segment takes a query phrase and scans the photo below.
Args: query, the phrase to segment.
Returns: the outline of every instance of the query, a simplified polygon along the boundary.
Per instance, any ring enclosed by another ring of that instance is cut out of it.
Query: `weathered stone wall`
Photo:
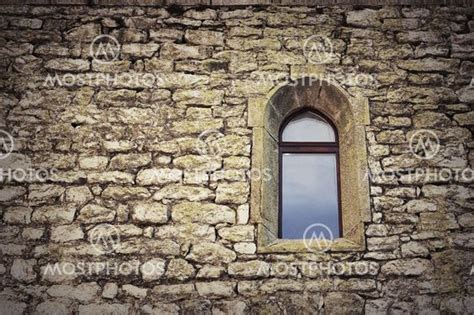
[[[474,69],[474,25],[472,8],[452,7],[409,8],[395,7],[360,9],[349,7],[261,7],[239,8],[53,7],[0,6],[1,129],[13,135],[14,151],[0,160],[4,175],[0,195],[1,209],[0,270],[1,278],[0,313],[88,314],[183,313],[192,314],[295,313],[474,313],[472,277],[473,250],[472,175],[450,176],[445,173],[471,168],[474,160],[472,136],[474,92],[470,85]],[[250,210],[250,179],[245,173],[251,169],[252,128],[248,127],[248,102],[263,96],[289,76],[306,72],[323,74],[355,97],[368,97],[371,122],[367,128],[372,222],[365,225],[366,251],[258,254],[256,226]],[[409,151],[409,141],[415,130],[431,129],[441,141],[440,150],[433,159],[419,159]],[[120,44],[120,56],[109,63],[91,58],[90,44],[99,34],[112,34]],[[328,36],[335,52],[321,64],[314,65],[302,47],[310,35]],[[112,249],[93,242],[96,235],[119,236],[121,242],[108,242]],[[393,176],[376,176],[384,171],[394,171]]]

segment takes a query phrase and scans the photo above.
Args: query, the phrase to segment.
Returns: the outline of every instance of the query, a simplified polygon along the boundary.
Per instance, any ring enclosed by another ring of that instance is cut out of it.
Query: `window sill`
[[[311,244],[307,245],[304,240],[293,240],[277,239],[266,244],[259,244],[257,249],[258,253],[311,253],[334,252],[344,252],[365,251],[365,243],[357,243],[351,240],[343,238],[338,238],[333,241],[329,246],[323,246],[326,244],[319,246],[315,241]]]

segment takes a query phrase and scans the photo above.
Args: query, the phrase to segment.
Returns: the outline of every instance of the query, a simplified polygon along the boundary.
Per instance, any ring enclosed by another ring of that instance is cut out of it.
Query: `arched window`
[[[252,176],[250,211],[250,220],[258,224],[257,249],[258,253],[303,253],[325,251],[337,252],[342,251],[365,251],[364,224],[372,220],[370,208],[366,135],[366,129],[370,122],[368,98],[358,96],[352,96],[335,84],[311,77],[301,77],[294,82],[276,87],[266,96],[256,97],[249,100],[248,123],[252,130],[252,168],[259,169],[263,172],[269,172],[271,176]],[[304,236],[305,229],[315,223],[327,225],[331,230],[334,239],[328,247],[321,248],[319,242],[307,241],[307,238],[322,237],[327,238],[327,232],[320,229],[311,227]],[[304,68],[305,73],[313,70]]]
[[[279,202],[279,228],[278,237],[282,239],[303,239],[306,229],[314,224],[321,224],[327,227],[335,238],[342,237],[342,226],[340,209],[339,158],[339,150],[337,130],[332,122],[322,114],[311,109],[304,108],[288,116],[281,125],[279,138],[280,190]]]

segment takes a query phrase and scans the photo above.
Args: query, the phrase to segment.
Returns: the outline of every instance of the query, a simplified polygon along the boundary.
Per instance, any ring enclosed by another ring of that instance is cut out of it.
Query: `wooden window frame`
[[[339,150],[339,139],[337,127],[331,119],[325,114],[311,108],[302,107],[292,112],[286,117],[281,126],[279,132],[278,152],[279,176],[278,220],[278,238],[282,240],[283,212],[282,204],[283,180],[283,167],[282,158],[284,153],[321,153],[336,154],[336,169],[337,189],[338,211],[338,216],[339,234],[335,237],[339,238],[344,236],[342,218],[341,195],[340,171]],[[306,141],[302,142],[290,141],[283,141],[283,132],[289,123],[297,116],[307,112],[313,113],[324,119],[331,127],[335,135],[335,142],[310,142]]]

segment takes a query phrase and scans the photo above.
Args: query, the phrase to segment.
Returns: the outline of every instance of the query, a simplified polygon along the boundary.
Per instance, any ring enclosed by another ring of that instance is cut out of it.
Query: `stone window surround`
[[[343,237],[334,240],[328,251],[361,251],[365,250],[364,223],[371,220],[369,192],[367,152],[365,126],[370,123],[368,99],[364,97],[353,97],[337,85],[318,79],[323,74],[319,72],[291,77],[297,84],[283,84],[274,88],[264,97],[251,99],[249,103],[248,125],[253,128],[252,151],[252,168],[264,171],[269,168],[272,175],[271,181],[256,177],[251,179],[251,221],[258,225],[257,248],[259,253],[315,252],[322,250],[315,246],[308,249],[303,240],[286,240],[278,239],[278,163],[278,134],[280,126],[289,113],[298,108],[308,107],[313,108],[325,114],[335,123],[339,133],[341,190],[341,207],[343,230]]]

